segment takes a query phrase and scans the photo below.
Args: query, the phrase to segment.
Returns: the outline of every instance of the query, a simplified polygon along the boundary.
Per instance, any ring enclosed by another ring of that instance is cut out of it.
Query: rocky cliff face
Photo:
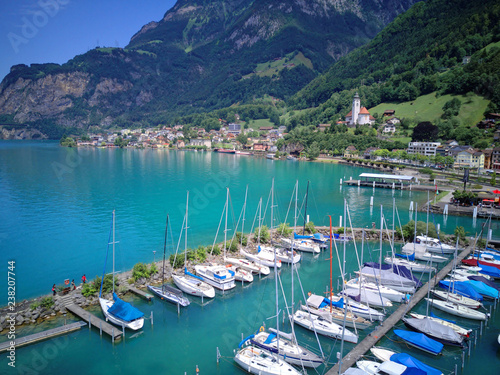
[[[89,125],[108,125],[112,123],[128,126],[140,122],[155,125],[160,121],[167,122],[176,115],[176,111],[183,114],[211,110],[249,101],[267,94],[286,99],[303,87],[319,72],[326,70],[335,60],[368,41],[398,14],[409,8],[416,0],[181,0],[157,22],[150,22],[134,35],[126,48],[99,48],[78,56],[61,66],[53,64],[16,65],[0,84],[0,114],[19,122],[37,124],[48,119],[62,127],[85,127]],[[312,64],[286,68],[291,72],[283,75],[277,71],[273,79],[253,74],[258,64],[271,62],[300,51]]]
[[[31,128],[19,128],[5,127],[0,124],[0,139],[5,140],[34,140],[47,139],[48,137],[44,134],[39,131],[39,130]]]

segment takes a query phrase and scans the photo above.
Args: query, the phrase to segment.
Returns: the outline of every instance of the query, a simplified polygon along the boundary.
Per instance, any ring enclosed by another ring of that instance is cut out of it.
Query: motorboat
[[[209,265],[194,265],[195,271],[197,276],[201,277],[205,282],[220,290],[224,291],[229,290],[235,287],[235,273],[230,269],[222,265],[214,264]]]

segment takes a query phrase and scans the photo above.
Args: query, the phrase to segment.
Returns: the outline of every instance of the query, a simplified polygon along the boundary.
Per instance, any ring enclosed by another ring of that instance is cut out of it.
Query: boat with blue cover
[[[447,326],[434,321],[428,318],[421,319],[411,318],[402,318],[403,322],[405,326],[413,330],[424,334],[433,339],[446,345],[456,346],[461,347],[465,347],[464,337],[458,334],[451,328]]]
[[[480,294],[485,298],[494,299],[498,299],[500,296],[500,294],[498,290],[486,284],[481,281],[473,280],[468,280],[463,282],[469,285]]]
[[[465,296],[474,300],[479,301],[483,301],[482,295],[469,285],[461,281],[455,281],[443,280],[439,282],[439,287],[453,293]]]
[[[381,361],[392,361],[400,364],[410,368],[417,368],[423,371],[428,375],[443,375],[442,371],[441,371],[426,364],[406,353],[397,353],[391,350],[379,347],[374,347],[370,349],[370,350],[375,357]]]
[[[430,354],[436,355],[440,354],[444,346],[443,344],[432,339],[421,333],[395,329],[394,332],[397,336],[404,340],[407,344]]]

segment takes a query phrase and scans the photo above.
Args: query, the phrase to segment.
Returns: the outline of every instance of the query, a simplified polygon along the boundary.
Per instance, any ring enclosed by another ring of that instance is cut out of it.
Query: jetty
[[[129,285],[127,287],[129,291],[146,300],[151,301],[154,296],[153,295],[139,289]]]
[[[16,338],[12,346],[16,348],[51,338],[71,332],[77,330],[86,325],[84,322],[77,322],[65,325],[26,336],[20,338]],[[0,343],[0,352],[9,351],[11,347],[11,341]]]
[[[344,373],[347,369],[351,367],[371,348],[397,324],[405,314],[418,304],[423,298],[427,296],[427,292],[430,284],[430,288],[434,287],[453,269],[453,260],[452,260],[444,267],[412,296],[408,304],[403,304],[391,315],[345,356],[342,358],[341,365],[340,374]],[[474,247],[469,247],[461,252],[456,259],[458,265],[462,260],[469,255]],[[339,374],[339,362],[327,372],[326,375],[335,375]]]
[[[71,304],[65,307],[67,310],[93,326],[103,332],[109,335],[113,340],[117,340],[121,339],[123,332],[118,328],[97,317],[89,312],[80,307],[75,304]]]

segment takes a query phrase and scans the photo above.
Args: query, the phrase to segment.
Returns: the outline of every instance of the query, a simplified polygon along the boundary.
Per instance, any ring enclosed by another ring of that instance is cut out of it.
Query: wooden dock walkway
[[[85,322],[77,322],[65,325],[26,336],[19,338],[14,339],[14,347],[18,348],[19,347],[30,344],[57,336],[72,332],[79,329],[83,326],[85,326]],[[0,344],[0,352],[8,351],[11,345],[10,340]]]
[[[408,304],[403,304],[388,318],[382,323],[346,355],[342,360],[341,374],[351,367],[371,348],[398,323],[408,310],[409,311],[414,307],[427,295],[428,287],[429,282],[431,289],[451,271],[453,266],[453,259],[448,264],[439,271],[439,273],[423,286],[413,295]],[[457,258],[457,265],[463,259],[470,254],[472,247],[462,251]],[[328,371],[325,375],[334,375],[339,374],[339,363],[338,363]]]
[[[89,312],[78,306],[74,304],[69,305],[65,308],[72,313],[88,323],[89,321],[96,328],[109,335],[115,340],[121,339],[123,332],[118,328],[97,317]]]
[[[134,287],[129,285],[128,287],[127,285],[128,290],[144,299],[151,301],[154,296],[153,295]]]

